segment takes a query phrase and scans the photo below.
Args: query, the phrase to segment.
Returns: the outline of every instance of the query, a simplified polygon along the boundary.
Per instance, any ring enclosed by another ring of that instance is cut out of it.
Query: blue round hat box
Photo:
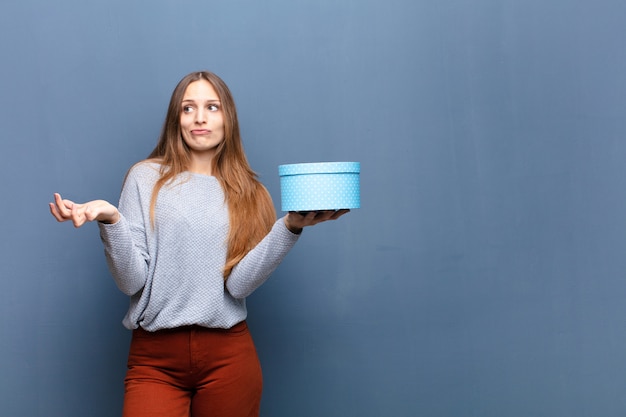
[[[360,208],[360,162],[318,162],[316,163],[305,163],[280,165],[278,169],[280,178],[281,198],[281,211],[310,211],[347,209]]]

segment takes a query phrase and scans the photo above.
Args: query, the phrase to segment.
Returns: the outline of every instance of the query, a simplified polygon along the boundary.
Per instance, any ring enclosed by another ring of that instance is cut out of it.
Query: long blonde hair
[[[188,169],[190,164],[190,150],[182,138],[180,123],[183,96],[189,84],[201,80],[206,80],[213,86],[220,100],[224,123],[224,139],[217,148],[216,154],[212,162],[212,173],[219,181],[224,191],[229,215],[229,229],[227,249],[227,257],[223,272],[225,281],[234,267],[270,230],[276,219],[276,214],[270,195],[249,165],[243,149],[234,99],[229,89],[222,79],[207,70],[186,75],[178,84],[172,94],[163,127],[157,145],[148,157],[157,160],[161,163],[160,176],[153,188],[150,206],[150,221],[154,226],[154,214],[158,193],[163,186]]]

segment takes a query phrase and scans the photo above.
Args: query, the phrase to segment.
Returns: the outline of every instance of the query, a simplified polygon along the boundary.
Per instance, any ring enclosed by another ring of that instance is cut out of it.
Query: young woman
[[[130,307],[122,323],[133,331],[125,382],[124,417],[241,417],[258,415],[262,388],[261,370],[255,348],[245,321],[247,315],[245,299],[269,277],[295,243],[304,227],[339,218],[349,210],[314,212],[303,215],[292,211],[277,221],[271,197],[249,166],[243,150],[234,101],[226,84],[215,73],[195,72],[184,77],[173,91],[160,139],[148,159],[133,166],[125,179],[118,208],[103,199],[78,204],[55,194],[50,213],[60,222],[71,221],[77,228],[92,220],[98,222],[109,268],[120,290],[130,297]]]

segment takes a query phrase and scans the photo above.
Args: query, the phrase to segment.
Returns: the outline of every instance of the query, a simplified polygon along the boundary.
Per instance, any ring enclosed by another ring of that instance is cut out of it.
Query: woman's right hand
[[[49,204],[51,214],[60,222],[71,221],[77,229],[87,222],[96,221],[113,224],[120,220],[120,214],[116,207],[104,200],[95,200],[80,204],[74,202],[66,199],[62,199],[59,193],[54,193],[54,202]]]

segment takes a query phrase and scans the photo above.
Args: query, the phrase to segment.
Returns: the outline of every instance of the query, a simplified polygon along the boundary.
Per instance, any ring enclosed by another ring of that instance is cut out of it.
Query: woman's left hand
[[[299,234],[301,233],[304,227],[316,225],[316,224],[330,220],[335,220],[350,211],[349,209],[342,209],[340,210],[328,210],[304,212],[300,212],[290,211],[284,218],[285,225],[292,233]]]

